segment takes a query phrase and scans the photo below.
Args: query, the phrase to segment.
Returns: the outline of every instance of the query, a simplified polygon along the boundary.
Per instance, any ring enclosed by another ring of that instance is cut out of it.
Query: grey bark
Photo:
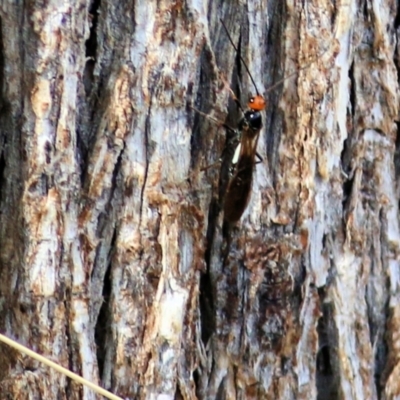
[[[398,4],[394,1],[282,1],[214,2],[177,1],[0,2],[0,331],[123,397],[143,399],[400,399],[399,360],[400,350],[398,177],[400,172],[398,131]],[[227,88],[240,89],[242,103],[254,89],[218,19],[224,20],[268,103],[258,148],[265,161],[255,168],[251,201],[240,222],[227,231],[219,207],[219,168],[200,169],[217,161],[225,145],[224,121],[235,127],[240,116]],[[0,399],[95,399],[95,394],[2,345],[0,351]],[[190,104],[209,114],[209,119],[193,111]],[[267,89],[287,76],[274,90]]]

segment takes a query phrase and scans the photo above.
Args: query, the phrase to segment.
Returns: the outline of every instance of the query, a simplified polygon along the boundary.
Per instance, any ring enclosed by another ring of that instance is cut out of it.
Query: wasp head
[[[266,102],[263,96],[262,96],[258,94],[255,96],[251,96],[247,104],[249,109],[256,111],[261,111],[265,109],[266,107]]]

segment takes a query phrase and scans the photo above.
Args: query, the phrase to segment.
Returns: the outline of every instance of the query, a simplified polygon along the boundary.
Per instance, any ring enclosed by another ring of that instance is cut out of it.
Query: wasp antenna
[[[240,53],[237,47],[234,43],[224,22],[221,18],[220,21],[222,24],[229,40],[233,47],[237,53],[247,72],[255,89],[257,95],[259,95],[259,91],[258,90],[254,79],[253,78],[247,65]]]

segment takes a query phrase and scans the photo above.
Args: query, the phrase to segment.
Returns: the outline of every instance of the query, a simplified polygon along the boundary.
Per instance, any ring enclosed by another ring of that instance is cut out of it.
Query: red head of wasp
[[[236,148],[232,156],[232,151],[226,152],[231,157],[227,162],[230,164],[228,174],[228,181],[225,192],[223,205],[224,213],[224,221],[231,223],[235,223],[240,219],[248,204],[250,198],[253,176],[253,170],[256,162],[255,159],[256,155],[260,158],[257,153],[257,142],[263,125],[261,111],[265,110],[266,104],[264,97],[259,94],[257,87],[247,65],[241,56],[231,37],[223,21],[221,20],[223,26],[232,45],[236,51],[248,74],[254,86],[256,92],[255,96],[251,97],[247,104],[248,109],[244,112],[238,99],[234,95],[234,99],[243,113],[243,117],[239,122],[236,132],[238,138],[236,141]]]

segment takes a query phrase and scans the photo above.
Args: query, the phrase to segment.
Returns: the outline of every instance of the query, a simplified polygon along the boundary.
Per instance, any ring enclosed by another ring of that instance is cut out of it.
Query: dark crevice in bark
[[[197,369],[193,371],[193,379],[196,390],[196,395],[198,398],[202,398],[202,394],[200,390],[199,389],[201,385],[201,375],[202,371],[198,368]]]
[[[397,31],[397,29],[400,25],[400,6],[398,1],[396,4],[397,5],[397,9],[394,21],[394,27]]]
[[[300,309],[300,305],[304,302],[304,285],[306,281],[307,274],[306,263],[303,256],[297,272],[293,277],[293,289],[291,302],[292,306],[296,309]]]
[[[393,60],[395,67],[397,71],[397,82],[399,85],[400,81],[400,61],[399,56],[400,58],[399,49],[399,38],[400,30],[397,26],[396,28],[396,32],[394,36],[395,38],[395,42]],[[396,19],[398,17],[397,15]]]
[[[384,312],[385,325],[381,333],[382,335],[381,348],[377,348],[376,357],[380,362],[379,366],[382,366],[380,373],[380,381],[376,382],[378,390],[378,398],[384,398],[383,394],[387,380],[391,371],[392,364],[391,355],[391,348],[389,341],[390,334],[392,333],[388,327],[390,327],[390,320],[392,316],[391,311],[390,300],[389,297],[385,303],[383,312]],[[390,281],[388,277],[386,283],[387,292],[385,293],[390,293]]]
[[[319,348],[316,359],[316,374],[317,396],[317,400],[335,400],[339,398],[340,389],[339,374],[339,366],[337,352],[337,338],[336,329],[334,325],[333,313],[332,306],[328,303],[324,303],[326,292],[326,286],[318,289],[319,296],[322,304],[322,317],[319,319],[317,328]]]
[[[174,399],[175,400],[183,400],[184,398],[180,389],[179,384],[180,383],[177,383],[176,388]]]
[[[205,252],[206,272],[201,275],[200,282],[200,293],[199,297],[201,326],[201,339],[206,346],[210,338],[215,331],[216,322],[215,317],[215,288],[213,283],[212,274],[210,267],[212,250],[217,228],[217,219],[220,212],[220,206],[217,199],[213,199],[209,208],[207,237],[207,247]],[[199,387],[200,383],[200,377],[202,372],[198,369],[196,369],[194,378],[197,382],[195,387]]]
[[[201,133],[202,129],[202,124],[201,118],[207,118],[202,116],[193,110],[189,109],[188,112],[188,116],[193,115],[193,119],[191,141],[191,167],[193,167],[204,157],[203,150],[203,137]],[[202,89],[206,83],[205,82],[205,77],[202,69],[199,78],[199,82],[200,90],[197,94],[195,101],[195,107],[203,111],[203,100]]]
[[[332,0],[332,5],[333,11],[331,15],[331,25],[334,26],[335,26],[336,21],[338,14],[338,1],[336,0]]]
[[[87,180],[87,176],[91,154],[96,144],[98,133],[99,135],[100,123],[102,117],[107,111],[107,102],[109,98],[109,94],[105,96],[105,85],[101,75],[95,83],[92,73],[96,59],[90,60],[88,59],[85,67],[83,80],[87,101],[81,103],[82,108],[78,116],[77,130],[76,134],[77,140],[77,153],[76,157],[80,167],[80,181],[83,188],[88,184]],[[87,43],[86,55],[97,51],[90,47],[89,51]],[[93,22],[90,36],[92,38],[95,27],[95,22]],[[97,26],[98,12],[96,9],[94,15]],[[96,93],[93,93],[93,85],[96,84]],[[89,42],[90,37],[87,42]]]
[[[279,154],[279,147],[281,140],[283,121],[283,116],[282,111],[278,109],[279,100],[282,94],[283,87],[283,83],[271,90],[268,89],[287,75],[294,71],[283,72],[281,67],[284,63],[284,50],[283,46],[284,42],[283,38],[287,16],[287,11],[285,6],[279,1],[275,1],[270,4],[271,13],[269,13],[268,29],[267,34],[266,47],[262,53],[265,65],[264,70],[266,71],[264,83],[267,91],[266,98],[267,103],[265,127],[266,133],[265,139],[266,141],[266,156],[274,187],[276,184],[276,180],[279,179],[279,164],[278,160]]]
[[[348,179],[345,179],[342,186],[343,190],[343,205],[345,205],[347,201],[347,200],[351,195],[354,178],[349,176]]]
[[[341,155],[341,166],[343,173],[348,176],[343,180],[342,188],[343,192],[343,196],[342,200],[343,210],[347,209],[346,208],[347,202],[351,195],[354,179],[354,175],[351,170],[351,157],[352,155],[351,150],[349,147],[349,143],[350,139],[349,138],[344,141],[343,145],[343,149]]]
[[[379,219],[381,228],[380,235],[380,241],[381,245],[376,250],[374,247],[374,242],[371,243],[369,258],[371,260],[369,281],[366,288],[365,295],[365,300],[367,307],[367,313],[371,347],[373,348],[374,362],[374,377],[378,398],[381,398],[384,388],[382,376],[388,357],[388,350],[383,333],[385,330],[386,324],[389,318],[389,305],[390,281],[388,277],[381,277],[381,265],[386,265],[389,251],[388,247],[386,233],[388,229],[388,222],[386,218],[386,212],[381,208],[379,212]],[[380,259],[374,256],[380,251]],[[382,294],[386,295],[383,298]]]
[[[368,20],[369,13],[368,10],[368,6],[367,1],[363,1],[361,5],[360,3],[360,11],[361,9],[365,20]]]
[[[280,364],[282,375],[283,376],[287,375],[289,372],[293,370],[292,360],[290,358],[283,356],[282,356],[280,360]]]
[[[0,114],[3,114],[4,110],[3,109],[5,102],[4,96],[5,74],[4,70],[5,66],[4,44],[3,39],[3,23],[1,17],[0,19]],[[1,143],[1,136],[0,138],[0,145]]]
[[[151,130],[151,116],[152,102],[151,100],[153,96],[151,96],[148,110],[146,118],[145,125],[144,136],[143,136],[146,153],[143,184],[142,185],[140,195],[140,202],[139,221],[139,225],[141,225],[143,210],[144,192],[147,184],[149,167],[149,162],[151,155],[150,153],[151,151],[149,144],[149,137]]]
[[[111,292],[112,286],[111,271],[112,267],[112,261],[110,260],[109,264],[105,273],[103,283],[103,289],[102,293],[103,301],[96,323],[95,328],[95,334],[96,352],[98,364],[99,372],[99,376],[102,377],[104,368],[105,358],[106,353],[107,339],[111,336],[109,335],[110,323],[110,308],[109,310]],[[113,237],[110,245],[110,249],[114,249],[117,237],[117,230],[114,230]]]
[[[350,99],[349,97],[350,102],[352,117],[354,118],[356,106],[356,84],[354,74],[354,62],[353,62],[350,67],[349,72],[349,79],[351,83],[350,88]]]
[[[79,164],[80,178],[80,182],[82,188],[85,184],[85,180],[87,175],[89,164],[89,148],[86,144],[83,137],[81,132],[79,128],[76,133],[77,143],[77,151],[76,158],[77,156],[77,161]]]
[[[122,162],[122,158],[124,153],[125,147],[125,142],[123,142],[123,146],[119,154],[115,164],[114,169],[111,176],[111,185],[107,193],[107,202],[103,211],[99,214],[97,222],[96,231],[96,237],[103,239],[108,226],[110,222],[110,215],[112,215],[112,210],[114,206],[112,203],[113,196],[116,189],[118,188],[117,183],[118,176],[120,172]],[[94,264],[94,268],[96,268],[97,264],[97,253]],[[100,246],[98,246],[97,251],[100,251]]]
[[[377,316],[373,314],[375,310],[373,306],[372,308],[369,301],[366,299],[368,310],[368,323],[370,335],[371,345],[373,350],[374,362],[374,378],[376,390],[377,390],[378,398],[381,398],[381,395],[384,389],[384,386],[382,380],[382,374],[384,373],[384,369],[387,362],[387,358],[388,352],[387,345],[384,340],[382,333],[385,329],[385,322],[388,320],[382,318],[382,324],[377,324],[376,318]]]
[[[86,52],[86,57],[96,57],[98,40],[97,39],[98,14],[101,2],[100,0],[93,0],[90,6],[89,13],[92,19],[91,23],[92,22],[90,30],[90,35],[85,44]]]
[[[98,41],[97,39],[98,17],[98,12],[100,5],[100,0],[94,0],[91,5],[89,10],[89,14],[92,19],[92,24],[90,30],[90,34],[85,44],[86,50],[86,55],[85,53],[87,59],[84,72],[84,82],[85,92],[88,97],[91,93],[94,79],[93,73],[96,61]]]
[[[199,89],[196,95],[194,106],[206,114],[210,112],[212,106],[215,102],[215,92],[216,78],[212,64],[212,55],[211,50],[207,47],[205,47],[200,56],[200,64],[201,66],[198,77],[199,81]],[[209,158],[204,156],[210,146],[210,135],[205,132],[210,130],[208,125],[215,126],[215,133],[217,130],[217,124],[213,121],[212,121],[192,110],[189,114],[194,113],[193,129],[191,139],[191,166],[193,167],[199,164],[203,160]],[[216,147],[212,146],[211,151]],[[202,167],[206,167],[204,164]]]
[[[215,329],[215,319],[214,296],[214,289],[210,269],[211,255],[214,239],[216,232],[216,220],[219,213],[219,206],[217,201],[214,198],[209,208],[208,223],[208,227],[206,236],[207,242],[207,246],[205,252],[206,272],[201,275],[200,282],[200,295],[199,299],[200,303],[202,338],[203,343],[206,345],[208,341]]]
[[[348,179],[344,181],[342,186],[343,190],[343,200],[342,198],[343,211],[346,212],[347,210],[347,203],[351,196],[353,184],[354,183],[354,179],[353,177],[350,179]]]
[[[317,377],[318,399],[325,399],[329,387],[331,382],[332,376],[332,371],[329,350],[329,346],[325,345],[325,346],[320,347],[318,352],[316,361],[317,365]]]
[[[203,274],[200,280],[200,298],[201,326],[201,330],[202,340],[205,345],[208,341],[215,329],[215,315],[213,289],[212,281],[209,271],[208,273]]]
[[[190,170],[193,172],[199,163],[201,168],[208,167],[207,165],[202,165],[202,160],[207,159],[207,158],[204,154],[204,149],[202,133],[203,129],[202,130],[203,123],[200,118],[205,118],[190,108],[188,103],[187,110],[187,114],[189,119],[189,123],[192,127],[191,144],[190,146],[191,150],[191,163]],[[197,102],[196,100],[196,108],[202,108],[197,106],[201,101]],[[191,181],[191,176],[189,176],[189,181]],[[200,172],[201,174],[205,174],[205,172]],[[200,187],[200,191],[204,188]],[[214,168],[212,165],[210,168]]]

